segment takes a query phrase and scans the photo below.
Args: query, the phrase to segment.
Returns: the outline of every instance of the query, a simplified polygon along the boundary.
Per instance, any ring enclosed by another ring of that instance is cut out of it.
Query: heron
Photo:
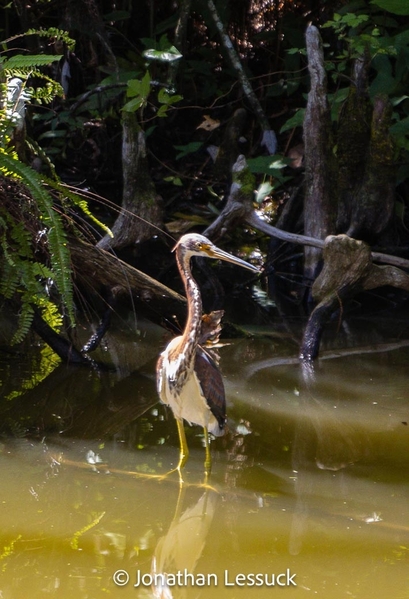
[[[208,432],[216,436],[223,436],[226,419],[226,405],[223,381],[217,365],[208,352],[200,346],[203,325],[202,300],[198,285],[192,275],[190,259],[194,256],[218,259],[232,263],[252,271],[259,272],[259,268],[217,247],[207,238],[199,234],[186,234],[181,237],[174,248],[177,266],[184,285],[188,304],[188,312],[185,328],[182,335],[172,339],[160,356],[157,365],[157,388],[161,401],[170,407],[176,420],[180,445],[180,452],[177,470],[182,481],[182,469],[186,463],[189,454],[184,427],[183,420],[202,427],[204,432],[205,450],[205,474],[210,474],[211,460]],[[213,312],[215,317],[209,329],[217,330],[223,311]]]

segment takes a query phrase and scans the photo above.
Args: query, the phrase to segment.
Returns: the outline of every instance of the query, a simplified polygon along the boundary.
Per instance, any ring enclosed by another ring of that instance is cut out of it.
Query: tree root
[[[380,266],[372,263],[370,247],[362,241],[356,240],[343,234],[336,236],[331,235],[326,238],[323,253],[324,265],[322,271],[313,284],[312,291],[313,298],[319,302],[310,317],[304,332],[300,353],[300,360],[309,362],[315,359],[318,355],[321,336],[327,319],[338,307],[342,307],[344,301],[360,292],[387,285],[402,289],[409,292],[409,275],[394,266]]]

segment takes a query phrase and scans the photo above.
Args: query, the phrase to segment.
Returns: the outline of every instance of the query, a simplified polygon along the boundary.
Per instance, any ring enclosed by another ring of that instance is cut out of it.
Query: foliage
[[[62,315],[54,302],[61,301],[62,309],[71,325],[75,325],[70,256],[64,222],[64,203],[68,199],[71,205],[78,206],[91,220],[110,231],[90,213],[86,201],[64,187],[55,174],[53,166],[49,164],[54,179],[42,176],[19,159],[13,145],[14,126],[24,123],[27,103],[51,102],[61,90],[61,86],[37,69],[42,66],[51,64],[62,57],[56,55],[15,55],[8,59],[2,59],[1,63],[3,78],[3,101],[0,112],[0,171],[4,176],[17,180],[28,188],[31,198],[25,205],[11,208],[5,204],[0,207],[0,246],[2,251],[0,285],[0,294],[7,300],[18,300],[19,314],[18,326],[11,343],[20,343],[30,330],[35,310],[39,310],[50,325],[58,329],[62,323]],[[60,206],[56,208],[53,197],[46,188],[47,183],[60,197]],[[46,82],[45,86],[26,87],[32,77]],[[17,94],[7,93],[11,83],[16,82],[13,89],[17,90]],[[30,143],[29,148],[39,147],[34,143]],[[63,39],[68,40],[66,33],[62,32]],[[57,30],[52,29],[53,34],[57,35]],[[31,29],[32,34],[39,32]]]
[[[157,96],[157,102],[161,105],[155,115],[160,118],[167,116],[169,107],[183,99],[181,95],[172,93],[171,89],[164,87],[159,83],[152,80],[149,68],[141,79],[132,79],[128,81],[127,93],[127,97],[132,99],[124,105],[123,110],[128,112],[141,111],[146,107],[151,90],[153,86],[160,87]],[[152,62],[156,61],[160,63],[170,63],[183,57],[174,46],[170,44],[166,35],[162,35],[158,43],[158,47],[149,47],[143,52],[143,56]],[[147,45],[155,45],[155,41],[150,39],[142,39],[141,41]]]
[[[305,46],[305,3],[259,3],[252,12],[248,1],[233,10],[231,3],[216,2],[219,13],[234,45],[238,50],[253,88],[273,129],[278,133],[278,146],[283,155],[270,156],[261,143],[262,132],[246,102],[236,71],[228,62],[220,37],[203,0],[194,0],[184,38],[178,38],[176,26],[180,15],[173,4],[159,0],[150,14],[148,4],[143,2],[137,11],[111,11],[101,15],[101,25],[108,33],[104,42],[110,45],[110,55],[104,53],[99,32],[75,29],[75,18],[71,35],[77,39],[76,53],[84,80],[82,86],[45,109],[37,89],[29,87],[30,74],[24,82],[28,100],[35,108],[30,115],[33,135],[56,164],[57,172],[67,171],[90,186],[102,186],[108,180],[117,193],[121,183],[120,155],[121,117],[127,111],[135,112],[147,138],[148,153],[159,195],[165,198],[166,220],[171,221],[180,212],[209,220],[219,210],[228,174],[214,171],[212,159],[222,144],[227,124],[237,108],[246,108],[247,119],[238,141],[238,149],[249,157],[249,168],[256,174],[257,200],[261,203],[266,195],[275,195],[279,206],[291,195],[292,182],[302,175],[302,169],[291,170],[285,157],[291,148],[301,143],[304,111],[309,84]],[[354,0],[350,2],[325,2],[325,10],[314,13],[324,41],[330,103],[335,129],[349,92],[355,60],[365,53],[369,58],[369,93],[372,99],[379,93],[387,93],[394,107],[392,133],[398,151],[396,159],[401,165],[397,183],[409,177],[409,95],[407,91],[409,56],[409,29],[406,21],[398,16],[406,14],[406,0]],[[39,6],[39,23],[46,25],[57,21],[56,7],[61,6],[58,1],[46,11]],[[72,50],[67,34],[44,27],[40,36],[63,41],[65,50]],[[66,192],[66,205],[74,206],[92,219],[88,206]],[[41,175],[42,181],[64,195],[58,181]],[[30,66],[41,72],[40,62],[49,60],[37,54]],[[200,125],[206,115],[218,127],[206,129]],[[9,57],[17,63],[28,58]],[[53,87],[48,98],[57,92]]]
[[[20,343],[30,328],[34,314],[34,306],[41,308],[46,307],[53,313],[51,307],[47,306],[50,288],[54,284],[59,293],[72,325],[75,321],[74,316],[73,293],[71,277],[70,258],[66,235],[60,215],[54,210],[52,198],[45,188],[41,176],[19,160],[4,152],[0,152],[0,167],[20,178],[28,188],[35,202],[42,228],[42,232],[47,238],[50,261],[50,269],[35,258],[35,249],[32,237],[25,227],[23,222],[18,222],[5,212],[0,222],[2,229],[1,245],[3,252],[3,263],[0,292],[6,299],[11,299],[17,292],[21,305],[18,329],[13,338],[13,343]]]
[[[409,78],[409,27],[407,23],[385,15],[378,7],[398,15],[407,14],[407,0],[374,0],[371,4],[358,0],[349,4],[340,6],[331,19],[322,24],[322,33],[326,41],[325,52],[329,91],[328,96],[333,120],[337,122],[348,95],[355,62],[364,56],[369,65],[368,90],[371,100],[380,94],[388,95],[394,108],[391,132],[397,153],[397,158],[401,164],[398,173],[396,184],[400,183],[409,177],[409,98],[407,94],[407,82]],[[283,133],[297,127],[301,127],[304,110],[301,106],[282,126],[280,132]],[[291,48],[288,53],[304,55],[304,48]],[[329,31],[330,37],[325,37]]]
[[[372,0],[372,4],[374,4],[385,10],[398,15],[409,15],[409,6],[406,0]]]

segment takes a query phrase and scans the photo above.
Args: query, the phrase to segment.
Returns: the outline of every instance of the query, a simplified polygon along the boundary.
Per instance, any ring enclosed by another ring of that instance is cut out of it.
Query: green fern
[[[32,70],[38,67],[48,65],[61,59],[63,55],[23,55],[19,54],[11,57],[10,58],[0,57],[0,64],[3,70],[8,76],[11,72],[13,76],[18,76],[17,73],[20,69],[23,72],[27,72],[27,70]]]
[[[46,29],[41,28],[39,29],[29,29],[24,35],[37,35],[41,37],[51,38],[57,40],[64,42],[67,46],[69,50],[73,50],[75,46],[75,40],[69,36],[69,32],[53,27]]]
[[[34,35],[51,39],[58,40],[64,42],[67,46],[69,50],[73,50],[75,46],[75,40],[69,36],[69,32],[53,27],[46,29],[40,28],[36,29],[32,28],[23,33],[17,34],[3,41],[3,44],[6,44],[17,39],[27,36]]]
[[[31,327],[34,316],[34,310],[32,306],[29,302],[22,302],[21,309],[19,314],[18,327],[11,340],[11,345],[21,343],[28,333]]]
[[[25,203],[17,197],[10,202],[0,206],[0,296],[18,303],[20,309],[17,327],[11,343],[19,343],[24,339],[31,327],[36,307],[49,325],[58,330],[62,325],[62,314],[60,308],[50,299],[50,290],[55,286],[61,300],[62,309],[74,327],[74,302],[70,254],[62,216],[55,208],[53,199],[48,190],[44,178],[21,161],[12,143],[14,128],[25,116],[20,104],[26,105],[30,102],[45,103],[64,93],[60,85],[40,69],[62,59],[62,55],[19,55],[8,57],[0,56],[0,174],[20,180],[30,192],[32,199]],[[80,208],[92,219],[87,204],[74,194],[64,191],[52,164],[44,160],[53,178],[47,184],[60,193],[63,206],[65,198]],[[29,31],[4,41],[3,46],[14,39],[28,35],[36,35],[62,41],[71,50],[75,43],[65,31],[50,28]],[[39,256],[44,252],[36,253],[38,242],[36,238],[40,231],[46,235],[49,260],[48,266],[39,261]],[[33,142],[31,146],[33,153],[44,157],[44,152]],[[21,79],[17,91],[10,83],[12,78]],[[28,87],[35,78],[36,87]]]
[[[19,272],[17,268],[15,263],[10,263],[7,259],[3,264],[2,275],[0,281],[0,293],[3,297],[7,299],[11,299],[14,295],[18,287],[20,280]],[[4,250],[3,243],[1,248]]]
[[[42,221],[46,227],[51,266],[52,276],[54,282],[60,294],[71,325],[74,325],[74,312],[73,291],[71,273],[70,253],[68,248],[66,235],[60,217],[53,207],[53,202],[52,198],[46,190],[40,175],[29,167],[5,153],[0,153],[0,168],[3,168],[21,178],[30,191],[36,203]]]

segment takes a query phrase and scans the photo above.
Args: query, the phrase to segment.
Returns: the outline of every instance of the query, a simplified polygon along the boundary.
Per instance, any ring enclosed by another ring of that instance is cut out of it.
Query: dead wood
[[[99,293],[103,287],[114,289],[119,293],[130,293],[146,302],[155,302],[159,307],[170,301],[183,306],[186,302],[185,298],[146,274],[136,269],[105,250],[87,243],[77,238],[71,238],[69,244],[70,249],[75,281],[93,293]]]
[[[112,311],[115,307],[117,298],[122,295],[129,295],[142,306],[141,312],[145,312],[153,322],[161,323],[162,315],[168,313],[170,309],[181,319],[184,315],[186,302],[185,298],[149,276],[127,264],[108,252],[72,236],[69,241],[74,281],[81,290],[85,290],[92,296],[99,295],[105,304],[105,309],[97,331],[84,346],[81,351],[77,350],[71,341],[58,334],[44,321],[39,313],[35,312],[33,323],[33,327],[36,332],[55,352],[66,363],[81,365],[102,367],[83,353],[95,350],[109,325]]]
[[[305,235],[318,239],[323,239],[335,230],[336,188],[334,184],[336,171],[331,130],[331,120],[330,109],[327,98],[327,82],[321,38],[317,28],[313,26],[309,26],[306,31],[306,42],[311,85],[304,120],[305,172],[304,227]],[[307,279],[313,280],[318,272],[321,255],[314,247],[305,247],[305,253],[304,274]]]
[[[252,206],[255,184],[255,178],[249,170],[244,156],[240,154],[232,169],[232,183],[225,207],[213,223],[204,231],[204,235],[214,240],[221,238],[227,231],[233,229],[237,224],[246,220],[253,210]]]
[[[332,236],[326,237],[323,253],[324,266],[321,272],[313,284],[312,293],[314,300],[320,301],[312,313],[305,329],[300,352],[300,359],[304,361],[311,361],[318,356],[320,340],[327,319],[338,308],[342,310],[343,304],[347,299],[360,292],[387,285],[409,291],[409,275],[394,266],[380,266],[373,264],[369,245],[344,235]]]

